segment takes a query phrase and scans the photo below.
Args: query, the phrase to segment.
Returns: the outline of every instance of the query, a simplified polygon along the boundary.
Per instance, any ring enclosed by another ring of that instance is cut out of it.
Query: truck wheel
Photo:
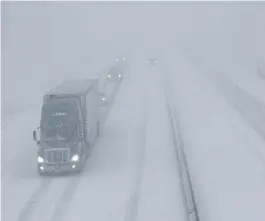
[[[42,177],[46,176],[46,174],[40,171],[38,171],[38,175]]]
[[[80,174],[82,172],[82,168],[81,167],[79,168],[75,171],[77,173],[75,174]]]
[[[79,174],[83,171],[85,164],[88,154],[86,154],[85,158],[82,159],[81,164],[79,164],[75,171],[75,174]]]

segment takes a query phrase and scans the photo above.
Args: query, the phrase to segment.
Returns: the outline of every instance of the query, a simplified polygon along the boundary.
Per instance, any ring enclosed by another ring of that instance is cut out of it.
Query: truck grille
[[[44,161],[49,164],[57,164],[66,163],[70,161],[70,149],[68,148],[59,148],[55,149],[49,149],[44,151]]]

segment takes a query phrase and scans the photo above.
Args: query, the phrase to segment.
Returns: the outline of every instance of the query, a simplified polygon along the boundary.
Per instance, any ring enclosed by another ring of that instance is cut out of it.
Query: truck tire
[[[45,177],[46,175],[46,174],[38,170],[38,175],[42,177]]]
[[[77,174],[81,174],[81,173],[83,169],[84,168],[80,167],[74,172]]]
[[[86,155],[82,160],[80,165],[79,165],[75,171],[75,174],[79,174],[82,173],[82,172],[84,169],[88,156],[87,152]]]

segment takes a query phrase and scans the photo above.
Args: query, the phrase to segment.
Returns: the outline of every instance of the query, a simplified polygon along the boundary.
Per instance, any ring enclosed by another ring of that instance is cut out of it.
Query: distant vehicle
[[[147,65],[148,64],[155,65],[157,64],[157,59],[155,58],[150,58],[146,60]]]
[[[127,61],[127,57],[125,56],[119,56],[121,57],[116,57],[116,59],[115,60],[119,62],[123,62]]]
[[[100,101],[101,101],[100,105],[103,106],[107,105],[108,104],[108,100],[106,94],[102,94],[100,97]]]
[[[37,138],[37,131],[33,131],[33,138],[37,143],[38,147],[37,166],[38,174],[43,175],[49,173],[74,172],[81,172],[92,146],[99,135],[100,128],[99,115],[99,103],[98,82],[94,79],[83,79],[81,80],[73,80],[64,82],[44,95],[43,100],[43,104],[41,114],[40,126],[38,129],[39,135]]]
[[[111,67],[107,75],[108,82],[109,81],[118,81],[118,82],[122,80],[123,78],[123,73],[121,68],[119,67],[114,66],[116,67]]]
[[[99,92],[100,106],[104,106],[108,103],[107,101],[106,86],[106,80],[103,80],[105,81],[99,82]]]

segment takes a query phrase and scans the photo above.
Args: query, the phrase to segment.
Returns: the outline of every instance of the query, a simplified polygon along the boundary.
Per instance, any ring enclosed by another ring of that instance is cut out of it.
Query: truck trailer
[[[70,80],[62,82],[59,86],[55,87],[43,96],[43,100],[40,123],[38,130],[33,131],[33,138],[37,143],[38,148],[37,161],[37,170],[40,175],[51,173],[74,172],[81,172],[87,159],[88,155],[98,136],[100,131],[100,124],[99,113],[100,109],[99,100],[98,83],[98,79],[81,79],[79,80]]]

